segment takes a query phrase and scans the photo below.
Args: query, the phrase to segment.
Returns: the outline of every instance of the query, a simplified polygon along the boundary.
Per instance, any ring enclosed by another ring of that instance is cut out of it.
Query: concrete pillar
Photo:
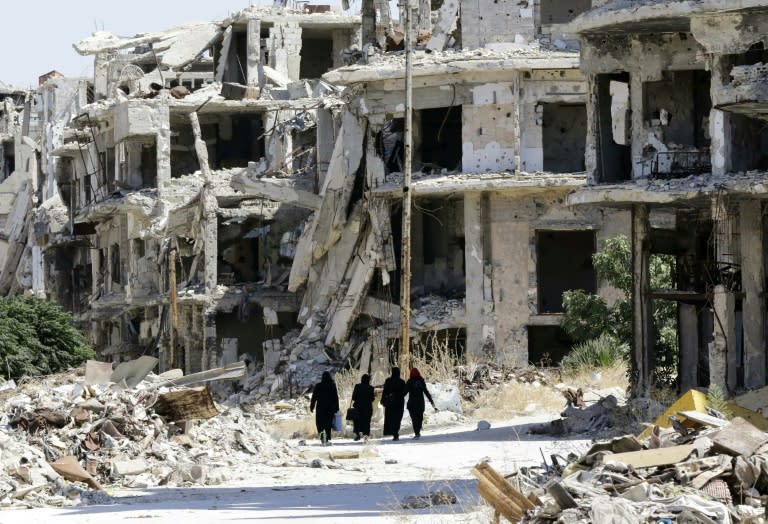
[[[170,113],[168,103],[163,103],[158,106],[158,112],[156,120],[159,125],[156,136],[157,179],[157,188],[161,193],[165,186],[170,182],[171,176],[171,143],[170,120]]]
[[[261,67],[261,27],[260,20],[255,18],[250,18],[247,23],[247,83],[252,86],[261,85],[262,81],[261,75],[263,71]]]
[[[713,303],[714,317],[714,339],[709,347],[710,384],[716,384],[726,393],[733,390],[736,386],[736,373],[737,367],[735,345],[736,338],[735,321],[735,296],[722,285],[717,285],[714,290]]]
[[[643,157],[643,153],[642,149],[647,140],[642,135],[645,133],[644,128],[643,85],[643,78],[637,73],[630,73],[630,97],[632,136],[631,152],[632,162],[633,178],[637,178],[641,173],[641,165],[635,161]]]
[[[678,380],[682,393],[698,386],[697,374],[699,359],[699,344],[698,321],[697,306],[680,302],[678,310],[678,330],[680,334],[679,341],[679,367]]]
[[[317,179],[316,192],[319,192],[319,188],[323,187],[326,175],[329,167],[335,144],[334,138],[336,135],[335,124],[332,112],[327,109],[321,108],[317,110],[317,131],[316,135],[317,139],[316,150],[317,172]]]
[[[362,0],[361,10],[362,28],[362,35],[361,33],[362,44],[375,43],[376,41],[376,34],[375,30],[376,24],[375,15],[374,0]]]
[[[103,53],[95,54],[94,63],[94,100],[97,101],[107,98],[109,67],[109,56]]]
[[[531,312],[528,306],[528,299],[532,260],[530,239],[531,235],[530,217],[509,210],[524,207],[524,199],[512,199],[496,194],[491,194],[489,208],[490,244],[494,247],[489,257],[492,262],[493,316],[495,323],[495,342],[497,361],[513,367],[527,366],[528,362],[528,334],[527,327]]]
[[[217,270],[218,236],[217,201],[210,191],[206,191],[203,197],[205,199],[204,206],[204,221],[203,226],[204,236],[204,279],[205,293],[211,295],[215,293],[217,285]]]
[[[710,134],[711,140],[710,147],[713,175],[722,175],[731,171],[732,158],[731,147],[731,114],[714,108],[710,112]],[[721,56],[716,56],[711,59],[710,67],[711,73],[711,99],[716,100],[718,92],[722,89],[723,85],[730,82],[730,62],[728,58]]]
[[[650,230],[648,205],[638,204],[633,206],[632,213],[632,276],[633,338],[632,348],[634,369],[633,396],[650,397],[651,380],[654,358],[654,346],[652,310],[652,303],[650,295],[650,274],[649,270],[650,242],[649,234]]]
[[[744,386],[748,388],[756,388],[766,385],[766,311],[764,294],[765,290],[765,263],[763,243],[764,232],[763,227],[762,205],[761,201],[740,201],[740,227],[742,288],[745,293],[743,304],[744,362]]]
[[[586,142],[585,149],[585,167],[589,184],[595,184],[598,165],[598,152],[599,134],[600,128],[599,123],[598,88],[597,75],[593,74],[589,74],[587,79],[588,83],[587,116]]]
[[[484,260],[482,215],[482,193],[473,192],[464,194],[465,273],[465,281],[466,293],[465,297],[466,311],[466,319],[467,355],[476,358],[482,358],[484,314],[483,310],[484,302]]]

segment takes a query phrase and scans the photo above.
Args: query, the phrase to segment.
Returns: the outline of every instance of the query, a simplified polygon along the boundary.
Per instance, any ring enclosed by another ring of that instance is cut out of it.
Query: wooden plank
[[[740,417],[735,417],[728,426],[720,430],[712,439],[714,448],[733,456],[753,456],[757,450],[768,441],[768,435]]]
[[[682,411],[677,414],[681,415],[690,420],[701,425],[718,428],[724,427],[729,425],[729,421],[696,411]]]
[[[484,476],[478,479],[477,490],[481,497],[488,502],[491,506],[508,520],[513,523],[521,522],[524,514],[521,509],[510,500],[487,479]]]
[[[682,445],[672,447],[630,452],[613,454],[605,457],[605,460],[620,462],[624,464],[638,468],[645,468],[677,464],[687,459],[696,448],[694,445]]]
[[[507,496],[513,500],[518,506],[524,510],[529,510],[535,508],[534,504],[521,493],[517,490],[505,479],[489,465],[486,463],[480,463],[474,469],[486,477],[499,489]]]

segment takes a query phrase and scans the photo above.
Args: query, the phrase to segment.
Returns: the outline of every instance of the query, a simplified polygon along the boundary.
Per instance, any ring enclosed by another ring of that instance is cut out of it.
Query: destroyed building
[[[220,22],[186,25],[127,38],[99,32],[74,45],[79,53],[95,57],[93,79],[66,79],[52,71],[27,105],[40,131],[18,130],[32,149],[21,173],[17,146],[16,177],[29,186],[29,197],[15,197],[13,254],[6,257],[0,279],[3,293],[31,290],[71,308],[105,358],[118,361],[149,353],[159,356],[161,370],[177,366],[190,373],[242,359],[264,363],[261,392],[292,382],[298,386],[316,380],[316,373],[296,377],[298,362],[348,362],[381,375],[397,352],[400,284],[404,92],[403,26],[384,2],[365,0],[359,16],[340,15],[321,5],[300,9],[249,7]],[[568,195],[586,185],[590,167],[591,85],[579,69],[579,41],[567,24],[592,7],[593,2],[421,2],[413,17],[416,40],[414,83],[414,215],[412,231],[413,339],[438,338],[458,353],[518,365],[557,362],[570,345],[560,327],[563,290],[582,289],[611,298],[616,291],[597,281],[590,259],[602,238],[629,233],[629,209],[566,205]]]
[[[588,94],[586,81],[578,69],[577,41],[565,32],[565,23],[590,6],[588,2],[568,10],[563,2],[545,2],[529,8],[521,4],[485,2],[480,6],[446,1],[433,13],[423,4],[413,18],[420,34],[414,66],[414,181],[410,189],[415,199],[411,249],[413,310],[410,327],[414,338],[445,337],[456,351],[520,366],[531,362],[556,361],[569,346],[560,329],[563,290],[579,289],[611,295],[611,290],[597,283],[590,258],[601,238],[629,232],[626,211],[572,210],[565,205],[566,196],[586,183],[584,160]],[[303,292],[298,320],[303,326],[299,341],[324,340],[324,344],[381,377],[396,349],[399,324],[405,62],[400,47],[403,32],[392,21],[385,6],[373,2],[362,7],[362,49],[376,48],[384,52],[366,52],[359,63],[334,69],[322,77],[331,84],[343,87],[346,101],[336,144],[328,143],[329,164],[319,191],[319,206],[299,237],[288,284],[289,291]],[[283,185],[267,188],[268,180],[247,175],[241,179],[244,192],[276,196]]]
[[[766,129],[765,125],[766,73],[765,26],[768,21],[768,3],[761,1],[726,2],[711,0],[698,2],[650,1],[629,2],[616,0],[583,13],[570,26],[581,38],[581,68],[589,84],[586,162],[589,185],[568,196],[568,203],[579,208],[590,207],[628,211],[632,214],[634,363],[638,373],[635,394],[648,395],[655,361],[651,305],[654,300],[671,300],[678,303],[679,383],[682,390],[717,383],[725,391],[766,385],[766,266],[765,235]],[[676,257],[674,289],[650,289],[648,259],[657,253]]]

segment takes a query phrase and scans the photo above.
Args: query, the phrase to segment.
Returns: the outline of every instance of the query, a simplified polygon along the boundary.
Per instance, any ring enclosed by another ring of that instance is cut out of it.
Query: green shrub
[[[561,369],[566,372],[570,373],[587,368],[591,369],[613,367],[622,363],[626,360],[629,350],[628,346],[613,336],[607,334],[603,334],[598,337],[576,345],[561,361]]]
[[[0,297],[0,374],[6,378],[18,378],[25,375],[43,375],[58,372],[78,365],[87,359],[96,357],[93,349],[89,346],[85,337],[74,325],[72,316],[57,305],[49,301],[28,297]]]

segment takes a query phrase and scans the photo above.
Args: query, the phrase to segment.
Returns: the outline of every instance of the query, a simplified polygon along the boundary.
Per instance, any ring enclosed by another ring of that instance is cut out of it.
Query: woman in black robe
[[[335,384],[331,377],[330,373],[327,371],[322,374],[321,382],[314,386],[310,404],[310,413],[316,408],[315,415],[316,426],[320,436],[321,441],[324,446],[330,443],[331,437],[331,431],[335,414],[339,409],[339,401],[337,389]]]
[[[352,406],[356,411],[356,415],[353,422],[355,436],[353,440],[357,441],[364,436],[369,438],[371,420],[372,416],[374,396],[374,389],[370,384],[370,375],[364,374],[361,378],[361,382],[354,387],[352,395]]]
[[[395,441],[399,440],[399,434],[402,417],[404,412],[405,396],[405,383],[400,377],[400,369],[397,367],[392,367],[391,376],[385,380],[381,402],[385,409],[383,436],[392,435]]]
[[[425,408],[425,402],[424,397],[426,396],[435,411],[437,411],[431,395],[427,388],[425,381],[417,368],[412,368],[410,374],[409,380],[406,382],[405,393],[408,397],[407,407],[412,421],[414,432],[414,439],[419,439],[422,427]]]

